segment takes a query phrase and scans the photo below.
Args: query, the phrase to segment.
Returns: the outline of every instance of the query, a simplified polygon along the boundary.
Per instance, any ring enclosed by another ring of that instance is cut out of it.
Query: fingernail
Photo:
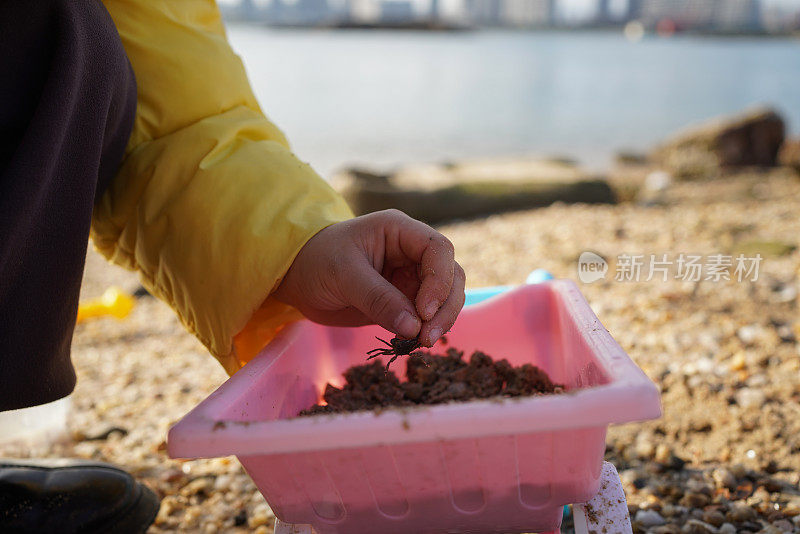
[[[395,322],[395,332],[403,336],[410,337],[414,337],[421,327],[420,320],[404,309],[399,315]]]
[[[432,329],[429,334],[430,338],[430,341],[431,345],[435,344],[442,335],[442,329],[437,327]]]
[[[440,305],[437,301],[431,301],[425,308],[425,313],[427,320],[431,319],[439,309]]]

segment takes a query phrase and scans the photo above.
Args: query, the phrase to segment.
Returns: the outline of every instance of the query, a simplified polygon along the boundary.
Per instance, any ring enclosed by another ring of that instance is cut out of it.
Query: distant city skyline
[[[561,15],[570,17],[587,18],[592,16],[597,10],[599,3],[603,0],[558,0],[558,10]],[[452,9],[454,5],[462,4],[463,0],[383,0],[387,2],[410,2],[419,13],[429,11],[431,3],[436,2],[440,4],[444,10]],[[764,8],[776,7],[788,10],[800,10],[800,0],[761,0],[760,2]],[[608,0],[612,9],[620,12],[624,10],[629,0]],[[218,4],[228,6],[237,4],[242,0],[218,0]],[[254,5],[263,6],[268,4],[273,0],[253,0]],[[342,3],[346,0],[331,0],[331,4]],[[301,0],[283,0],[290,4]]]
[[[559,0],[559,9],[562,15],[580,18],[589,18],[596,13],[599,5],[602,0]],[[800,0],[759,0],[763,8],[777,7],[789,10],[800,10]],[[621,13],[627,5],[629,0],[608,0],[611,9]],[[414,0],[424,2],[426,0]]]
[[[614,26],[635,20],[641,21],[646,28],[664,31],[688,30],[714,32],[778,32],[796,30],[800,24],[800,0],[219,0],[225,15],[239,19],[260,20],[279,25],[307,26],[349,24],[406,24],[427,21],[483,27],[517,27],[526,28],[566,26]]]

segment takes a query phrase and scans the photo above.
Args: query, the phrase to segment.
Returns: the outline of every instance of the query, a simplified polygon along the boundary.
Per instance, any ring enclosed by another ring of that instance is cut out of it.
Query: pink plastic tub
[[[291,419],[301,410],[318,401],[327,381],[341,386],[341,373],[351,365],[365,362],[365,352],[376,346],[375,335],[386,337],[386,332],[376,326],[352,329],[323,327],[304,320],[284,330],[264,351],[174,426],[169,432],[168,451],[172,457],[192,458],[237,455],[278,518],[287,523],[312,525],[318,533],[507,533],[555,530],[560,524],[563,504],[587,501],[597,492],[608,424],[657,418],[661,412],[657,389],[608,334],[572,281],[555,281],[517,288],[464,310],[448,337],[448,343],[468,353],[477,348],[516,364],[530,362],[546,370],[555,381],[568,385],[567,394],[518,399],[486,400],[411,409]],[[402,374],[406,367],[400,358],[392,368]]]

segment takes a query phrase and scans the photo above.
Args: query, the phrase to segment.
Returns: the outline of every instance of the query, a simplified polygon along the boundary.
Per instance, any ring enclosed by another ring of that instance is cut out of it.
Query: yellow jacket
[[[288,321],[298,317],[298,312],[269,298],[302,246],[322,228],[352,216],[345,202],[308,166],[293,155],[282,132],[264,116],[250,88],[243,65],[228,44],[219,12],[213,0],[104,0],[105,5],[114,20],[136,76],[138,96],[135,124],[121,167],[109,189],[94,207],[91,236],[97,249],[113,262],[138,271],[146,288],[171,305],[187,328],[194,333],[232,375]]]

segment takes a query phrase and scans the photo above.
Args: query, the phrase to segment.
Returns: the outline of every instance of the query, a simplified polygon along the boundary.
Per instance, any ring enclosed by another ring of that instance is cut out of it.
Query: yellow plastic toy
[[[132,310],[135,302],[132,296],[126,293],[117,287],[109,287],[99,299],[92,300],[79,304],[77,319],[78,323],[90,318],[106,316],[113,316],[118,319],[122,319],[128,316]]]

